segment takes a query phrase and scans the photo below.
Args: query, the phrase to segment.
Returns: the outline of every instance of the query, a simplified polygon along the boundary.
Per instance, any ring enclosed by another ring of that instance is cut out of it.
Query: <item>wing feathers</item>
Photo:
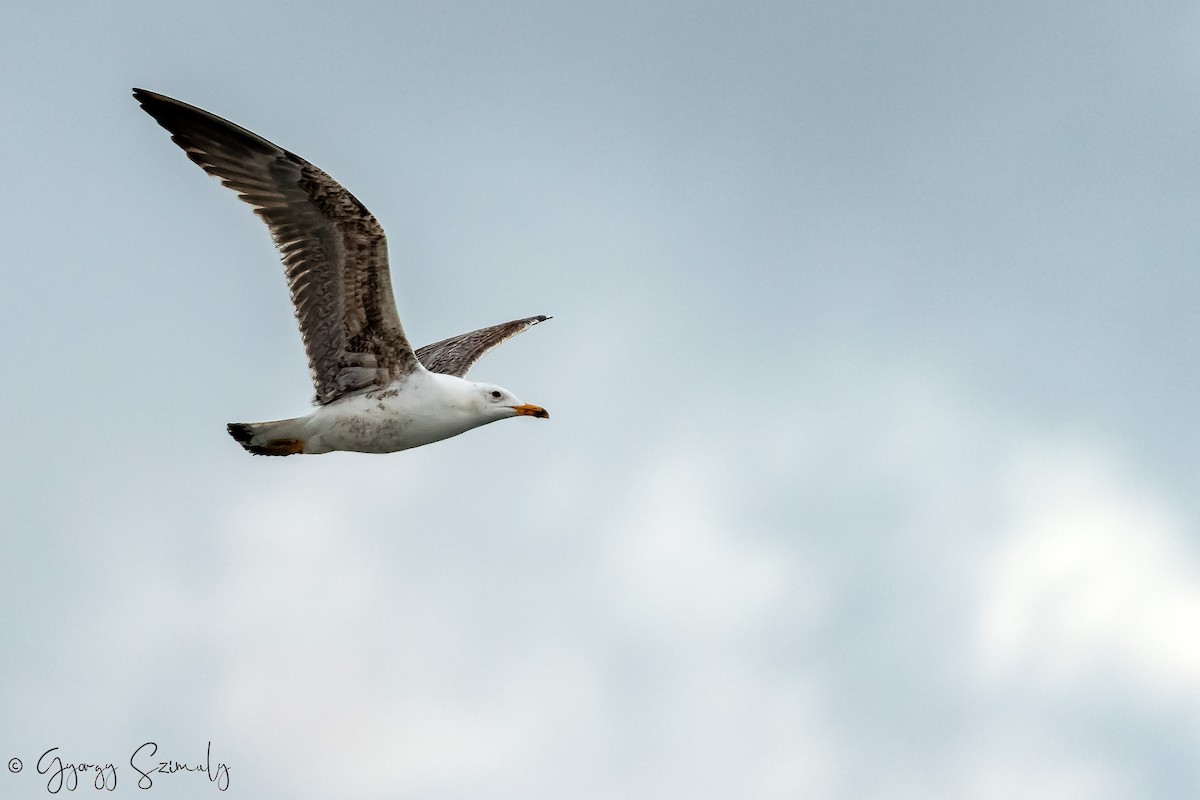
[[[420,348],[415,354],[427,370],[462,377],[488,351],[505,341],[550,317],[540,315],[495,325],[446,339]]]
[[[384,232],[374,217],[354,196],[314,165],[243,128],[193,106],[137,88],[133,93],[146,111],[168,131],[190,159],[252,206],[269,228],[283,261],[319,404],[329,403],[348,392],[375,385],[384,385],[420,367],[399,320],[392,293]],[[370,355],[377,367],[364,369],[361,357]]]
[[[323,405],[353,391],[387,384],[423,366],[429,370],[461,377],[490,349],[550,317],[536,316],[495,325],[427,345],[414,353],[404,333],[394,304],[383,229],[369,211],[347,190],[311,163],[247,130],[191,105],[137,88],[133,95],[191,160],[249,204],[268,227],[284,264],[290,292],[309,360],[317,401]]]

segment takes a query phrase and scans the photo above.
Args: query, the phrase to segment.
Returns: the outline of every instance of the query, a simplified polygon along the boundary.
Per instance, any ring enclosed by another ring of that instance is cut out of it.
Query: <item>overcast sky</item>
[[[158,775],[145,793],[134,770],[166,759],[227,765],[230,797],[481,800],[1186,798],[1200,795],[1200,378],[1200,7],[1183,2],[592,3],[8,3],[0,31],[3,185],[0,195],[0,350],[5,370],[0,549],[0,759],[21,758],[21,772],[0,771],[4,797],[48,797],[38,757],[114,765],[119,797],[221,797],[204,774]],[[514,419],[404,454],[250,458],[223,425],[304,414],[312,391],[277,256],[252,211],[190,163],[128,94],[134,85],[176,97],[228,118],[309,159],[347,186],[387,227],[399,313],[414,344],[541,312],[555,317],[490,354],[471,372],[551,411],[550,421]]]

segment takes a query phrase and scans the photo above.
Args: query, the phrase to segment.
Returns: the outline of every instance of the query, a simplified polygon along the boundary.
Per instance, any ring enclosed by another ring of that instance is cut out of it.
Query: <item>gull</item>
[[[316,408],[306,416],[267,422],[228,424],[227,431],[246,450],[255,455],[280,456],[345,451],[371,453],[395,452],[442,440],[501,419],[522,416],[549,418],[545,408],[522,402],[503,387],[466,380],[463,376],[488,350],[550,317],[540,315],[498,324],[413,349],[401,325],[392,291],[384,230],[367,208],[330,176],[302,158],[233,123],[189,104],[142,89],[133,89],[134,97],[196,164],[248,202],[265,222],[281,255],[314,386]]]

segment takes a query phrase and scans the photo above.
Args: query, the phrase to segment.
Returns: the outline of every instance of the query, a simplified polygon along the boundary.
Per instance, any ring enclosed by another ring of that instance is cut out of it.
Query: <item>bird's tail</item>
[[[285,420],[256,423],[228,423],[227,428],[230,435],[249,452],[254,455],[283,456],[304,453],[306,444],[303,435],[303,417]]]

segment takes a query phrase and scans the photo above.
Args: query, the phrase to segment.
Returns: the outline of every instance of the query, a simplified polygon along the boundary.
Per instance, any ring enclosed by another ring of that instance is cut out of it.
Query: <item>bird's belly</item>
[[[322,451],[345,451],[371,453],[389,453],[424,445],[457,435],[475,427],[476,423],[442,408],[433,410],[411,402],[412,398],[399,397],[369,397],[365,395],[344,400],[318,410],[310,421],[312,445]]]

